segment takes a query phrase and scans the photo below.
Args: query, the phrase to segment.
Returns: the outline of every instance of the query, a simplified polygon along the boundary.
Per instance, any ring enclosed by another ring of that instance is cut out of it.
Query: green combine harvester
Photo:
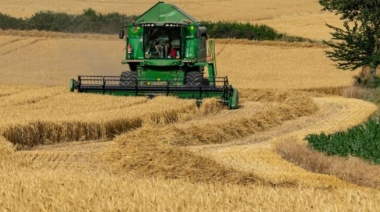
[[[215,43],[211,40],[207,42],[207,30],[195,19],[174,5],[159,2],[129,25],[122,28],[119,35],[120,39],[126,39],[126,54],[122,64],[129,64],[130,71],[121,72],[121,76],[78,76],[78,80],[71,79],[70,86],[71,91],[77,90],[79,92],[106,94],[122,96],[148,96],[165,95],[176,96],[180,98],[191,98],[196,99],[199,104],[203,98],[218,98],[231,109],[236,109],[238,106],[239,95],[238,90],[230,85],[227,77],[217,77],[216,61],[215,54]],[[204,72],[207,67],[207,73]]]

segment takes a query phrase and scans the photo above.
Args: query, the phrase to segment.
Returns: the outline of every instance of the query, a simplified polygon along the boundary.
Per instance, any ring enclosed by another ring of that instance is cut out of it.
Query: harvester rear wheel
[[[120,78],[120,85],[123,86],[135,86],[136,84],[137,76],[137,72],[127,71],[123,72],[122,71]]]
[[[186,81],[185,85],[187,86],[191,86],[196,87],[201,86],[203,82],[203,74],[201,72],[195,71],[190,71],[192,72],[188,72],[186,76]]]

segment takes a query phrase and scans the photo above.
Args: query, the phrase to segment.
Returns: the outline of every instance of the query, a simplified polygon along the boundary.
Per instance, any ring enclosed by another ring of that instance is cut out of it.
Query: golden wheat
[[[195,184],[188,182],[177,180],[151,179],[142,177],[138,178],[128,175],[121,177],[100,171],[94,172],[83,171],[75,172],[64,170],[55,171],[30,169],[26,164],[19,164],[10,166],[1,162],[0,180],[2,181],[0,207],[6,210],[101,210],[113,211],[118,210],[199,210],[206,211],[225,210],[229,211],[238,209],[243,211],[262,210],[279,210],[294,211],[317,210],[367,210],[374,211],[379,210],[378,206],[379,193],[370,190],[360,191],[355,191],[347,189],[320,189],[296,187],[285,188],[271,187],[256,185],[247,186],[200,183]]]
[[[151,210],[228,211],[234,210],[307,211],[336,210],[379,211],[380,191],[354,185],[334,176],[312,173],[283,160],[272,145],[279,141],[300,140],[309,133],[330,132],[346,129],[365,120],[377,108],[372,104],[357,100],[324,96],[339,94],[352,84],[352,76],[359,72],[344,72],[336,69],[323,53],[328,48],[321,44],[236,40],[217,40],[217,56],[219,76],[228,75],[232,85],[241,91],[241,107],[237,110],[226,110],[214,99],[205,100],[200,109],[196,107],[194,101],[167,97],[160,97],[150,100],[139,97],[122,97],[69,93],[68,82],[79,74],[104,75],[119,75],[125,68],[118,63],[122,59],[124,42],[110,35],[72,34],[31,31],[0,31],[0,66],[2,70],[0,89],[0,134],[0,143],[0,209],[14,211],[41,211],[45,210],[84,211]],[[331,38],[324,23],[341,24],[333,14],[323,12],[316,1],[295,0],[253,1],[249,0],[227,1],[199,1],[186,2],[175,0],[172,2],[200,20],[229,20],[267,24],[284,33],[303,36],[318,40]],[[47,10],[81,13],[85,9],[91,7],[102,13],[116,11],[129,14],[140,14],[157,2],[152,0],[124,3],[106,0],[95,1],[75,0],[51,2],[39,0],[3,0],[0,12],[20,17],[29,17],[38,11]],[[362,185],[377,187],[375,178],[369,176]],[[33,149],[16,151],[25,147]]]

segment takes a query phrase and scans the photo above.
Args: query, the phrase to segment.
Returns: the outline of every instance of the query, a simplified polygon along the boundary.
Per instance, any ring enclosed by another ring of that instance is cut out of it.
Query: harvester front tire
[[[127,71],[123,72],[122,71],[120,78],[120,85],[123,86],[135,86],[136,84],[137,76],[137,72]]]
[[[203,79],[203,74],[201,72],[195,71],[193,72],[188,72],[186,76],[186,84],[185,84],[186,86],[197,87],[202,86],[203,82],[204,82]]]

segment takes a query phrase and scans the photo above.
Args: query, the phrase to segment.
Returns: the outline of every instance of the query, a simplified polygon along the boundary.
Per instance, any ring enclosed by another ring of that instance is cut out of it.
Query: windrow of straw
[[[268,108],[251,116],[245,117],[238,117],[234,119],[230,119],[223,121],[212,123],[207,122],[188,125],[171,125],[158,128],[142,128],[133,132],[129,133],[129,139],[140,141],[142,142],[146,139],[153,139],[157,141],[173,145],[180,146],[211,144],[225,143],[233,140],[254,134],[258,132],[264,131],[279,125],[285,121],[294,119],[303,115],[307,115],[316,110],[316,106],[314,104],[310,109],[298,110],[298,106],[279,105],[281,106],[268,106]]]
[[[234,182],[239,184],[263,182],[253,175],[220,166],[210,159],[186,149],[185,146],[223,143],[228,142],[263,131],[279,125],[285,121],[316,112],[317,108],[312,99],[306,95],[295,95],[291,93],[284,93],[282,97],[271,98],[272,101],[267,100],[267,108],[254,113],[244,113],[239,116],[230,115],[221,119],[212,116],[210,120],[200,119],[189,122],[157,127],[152,126],[139,128],[139,129],[126,133],[116,138],[116,142],[111,150],[104,155],[104,158],[114,164],[114,168],[116,172],[134,172],[140,175],[155,177],[161,177],[173,179],[186,179],[197,182],[209,182],[211,178],[215,182]],[[281,182],[281,186],[288,185],[293,185],[293,182]],[[238,113],[247,110],[242,103],[242,108],[234,113]],[[301,107],[305,109],[300,110]]]
[[[139,118],[135,118],[133,119],[121,119],[105,123],[93,123],[71,122],[66,122],[60,123],[37,121],[25,126],[23,125],[16,125],[10,127],[4,131],[3,136],[9,141],[13,143],[18,150],[30,148],[37,145],[41,145],[72,141],[85,141],[102,139],[103,140],[109,139],[118,134],[141,127],[143,120]]]
[[[71,121],[62,121],[58,122],[48,121],[37,121],[26,124],[18,124],[10,126],[4,130],[3,136],[15,145],[17,150],[24,149],[33,147],[37,145],[51,144],[55,143],[71,141],[107,140],[109,140],[118,135],[141,127],[144,125],[164,125],[194,118],[195,117],[215,113],[224,108],[218,103],[216,99],[211,99],[205,101],[199,110],[194,102],[187,101],[187,104],[180,105],[179,107],[171,107],[171,109],[166,109],[160,110],[158,103],[156,110],[149,111],[135,115],[131,115],[125,118],[116,117],[113,119],[100,119],[96,122],[96,114],[92,121],[84,119],[86,121],[78,121],[76,118]],[[139,105],[132,105],[131,110],[133,108],[138,109]],[[158,100],[165,104],[165,97],[163,100]],[[97,113],[101,116],[105,112]],[[169,98],[170,102],[174,98]],[[180,102],[183,100],[175,99]]]
[[[155,140],[150,139],[138,140],[130,139],[128,133],[118,137],[119,144],[115,144],[112,148],[103,155],[104,159],[113,165],[113,173],[122,173],[126,172],[140,176],[146,177],[161,178],[175,180],[179,179],[189,181],[195,183],[213,183],[245,185],[256,184],[263,185],[267,185],[275,187],[287,187],[296,185],[292,181],[276,183],[268,182],[257,177],[254,173],[250,173],[236,170],[231,168],[227,168],[219,164],[212,159],[193,152],[182,147],[174,146],[160,143]]]

